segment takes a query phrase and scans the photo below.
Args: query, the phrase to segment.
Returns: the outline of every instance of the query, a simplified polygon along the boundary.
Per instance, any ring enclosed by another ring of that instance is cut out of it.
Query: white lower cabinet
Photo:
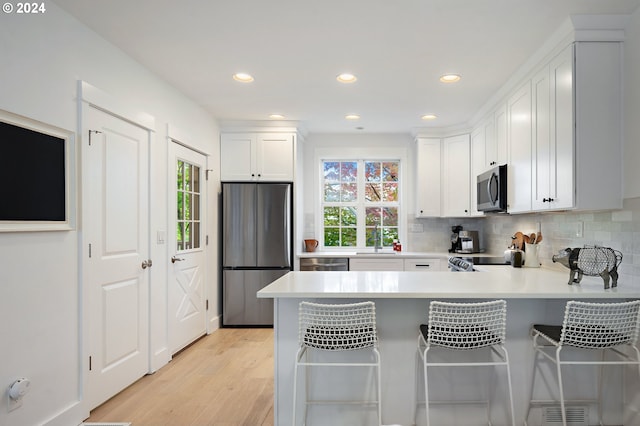
[[[372,258],[368,257],[364,258],[350,258],[349,263],[349,270],[352,271],[440,271],[442,266],[442,260],[438,258],[401,258],[385,257],[385,255],[380,255],[381,257]]]
[[[422,258],[418,259],[404,259],[404,271],[440,271],[442,263],[441,259],[435,258]]]
[[[383,257],[381,258],[350,258],[349,263],[349,271],[404,271],[404,261],[400,258],[389,258]]]

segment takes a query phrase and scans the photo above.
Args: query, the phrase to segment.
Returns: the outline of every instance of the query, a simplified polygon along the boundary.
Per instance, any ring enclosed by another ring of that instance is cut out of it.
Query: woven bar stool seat
[[[293,396],[293,424],[297,425],[298,371],[302,366],[307,372],[310,367],[361,367],[373,369],[375,373],[375,399],[367,400],[338,400],[322,401],[309,399],[308,390],[312,384],[308,373],[306,377],[303,423],[306,422],[307,407],[312,404],[353,405],[377,405],[377,424],[381,426],[381,395],[380,362],[376,324],[375,305],[372,301],[348,304],[321,304],[302,301],[299,305],[299,345],[295,361]],[[357,360],[350,356],[348,360],[328,360],[324,357],[316,357],[324,353],[337,353],[346,351],[357,352]]]
[[[563,426],[567,426],[567,411],[561,367],[565,365],[586,365],[599,366],[597,399],[578,401],[582,403],[597,403],[599,421],[602,425],[602,368],[607,365],[636,365],[640,375],[640,355],[637,344],[640,322],[640,300],[617,303],[593,303],[574,301],[566,303],[563,325],[533,325],[531,332],[535,354],[528,407],[525,419],[526,426],[532,406],[546,406],[559,404]],[[548,361],[555,365],[559,395],[559,400],[533,400],[536,372],[540,367],[540,361]],[[566,356],[561,357],[566,346],[582,350],[601,352],[599,359],[587,360],[573,352]],[[613,358],[607,359],[606,354],[611,354]]]
[[[506,302],[501,300],[487,302],[471,303],[455,303],[436,301],[430,302],[428,317],[428,323],[420,325],[420,330],[418,338],[418,360],[421,364],[424,384],[426,425],[430,426],[430,404],[486,404],[487,423],[491,425],[490,414],[490,399],[479,401],[430,401],[429,396],[428,370],[435,367],[453,367],[480,366],[505,367],[507,375],[509,418],[510,424],[514,425],[514,416],[511,377],[508,354],[504,345],[506,334]],[[435,350],[470,351],[475,356],[483,355],[476,360],[458,362],[447,359],[441,362],[432,361],[428,358],[429,352]],[[477,350],[488,348],[491,354],[488,358]],[[416,381],[416,406],[414,417],[417,421],[418,391]]]

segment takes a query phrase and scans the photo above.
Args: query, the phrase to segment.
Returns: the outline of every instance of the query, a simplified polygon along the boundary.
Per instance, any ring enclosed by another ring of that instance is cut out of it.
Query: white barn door
[[[84,114],[82,155],[83,191],[83,249],[85,274],[85,323],[87,327],[89,362],[85,396],[89,409],[96,407],[147,373],[149,364],[149,180],[148,167],[150,131],[86,104],[83,109]]]

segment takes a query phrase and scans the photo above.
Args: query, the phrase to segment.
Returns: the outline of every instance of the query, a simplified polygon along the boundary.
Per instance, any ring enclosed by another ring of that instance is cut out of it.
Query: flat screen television
[[[59,230],[70,229],[70,193],[69,189],[70,169],[69,154],[72,132],[68,131],[4,111],[0,111],[0,231],[43,230]]]

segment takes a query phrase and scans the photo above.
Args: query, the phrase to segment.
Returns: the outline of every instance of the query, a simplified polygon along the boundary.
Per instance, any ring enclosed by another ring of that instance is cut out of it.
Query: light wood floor
[[[133,426],[158,425],[184,426],[189,425],[246,426],[273,426],[273,329],[243,329],[223,328],[199,340],[175,356],[171,362],[155,373],[144,377],[102,405],[93,410],[87,422],[131,422]]]

